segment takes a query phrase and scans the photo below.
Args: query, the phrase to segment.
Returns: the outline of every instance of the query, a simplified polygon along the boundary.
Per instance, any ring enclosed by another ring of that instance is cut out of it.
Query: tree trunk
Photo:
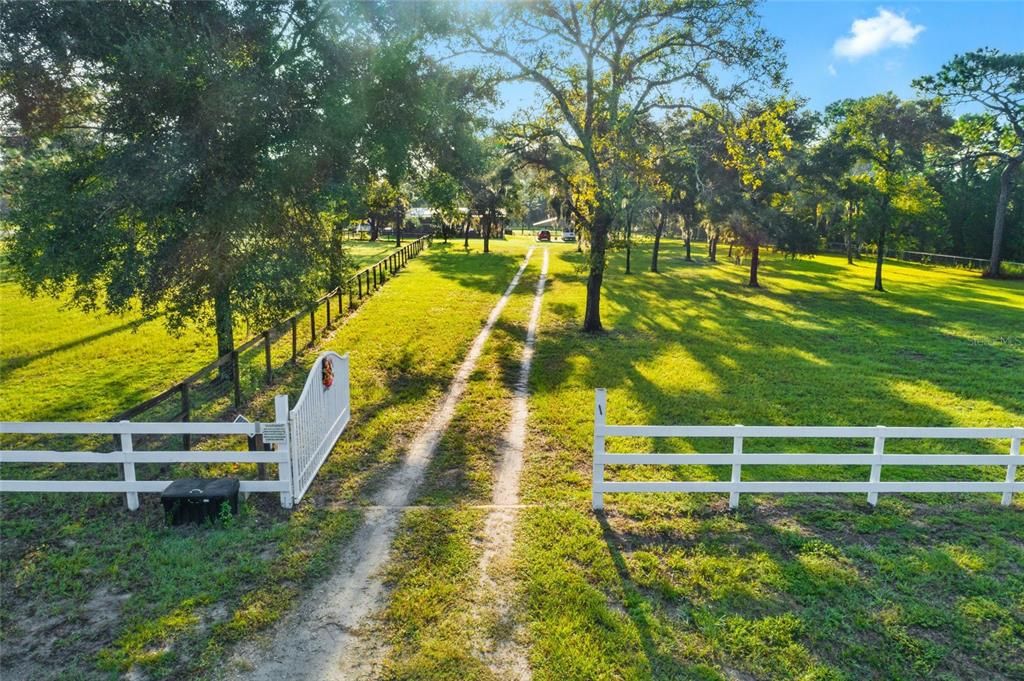
[[[665,226],[665,219],[666,211],[663,202],[662,210],[660,211],[659,218],[656,228],[650,271],[657,273],[658,271],[658,261],[661,237]]]
[[[400,211],[396,215],[395,227],[396,243],[396,247],[401,245],[401,232],[402,224],[404,220],[404,212]]]
[[[751,253],[750,272],[748,285],[751,287],[759,287],[758,277],[759,257],[759,244],[755,244],[752,249]]]
[[[379,221],[375,218],[370,218],[369,220],[371,229],[370,236],[370,241],[377,241],[379,237]]]
[[[693,262],[691,255],[691,236],[688,230],[685,236],[685,249],[686,253],[685,260],[689,262]]]
[[[482,217],[481,224],[481,228],[483,232],[483,253],[489,253],[489,242],[491,227],[494,218],[490,215],[487,215]]]
[[[1001,277],[1001,249],[1004,236],[1006,211],[1014,174],[1023,160],[1016,158],[1007,163],[1000,177],[1000,191],[995,215],[990,262],[985,276],[996,278]]]
[[[626,253],[625,274],[631,274],[631,239],[632,219],[630,215],[627,219],[625,232],[626,240]]]
[[[710,240],[709,249],[709,262],[717,262],[717,248],[720,236],[715,236]]]
[[[727,258],[732,259],[733,257],[733,250],[734,242],[730,240],[727,256]]]
[[[217,357],[219,358],[233,351],[234,347],[233,336],[232,304],[229,291],[226,287],[214,292],[215,327],[217,344]],[[232,362],[226,362],[218,368],[218,380],[232,380],[234,376],[234,367]]]
[[[467,216],[464,223],[464,248],[469,249],[469,230],[471,222],[471,213],[467,211]]]
[[[443,241],[446,245],[448,241],[448,227],[446,221],[441,221],[441,228]]]
[[[888,225],[888,218],[887,209],[883,209],[883,216],[877,246],[875,279],[874,290],[884,292],[882,277],[882,270],[884,259],[886,234]]]
[[[608,232],[612,218],[605,208],[599,205],[591,225],[590,242],[590,267],[587,282],[587,293],[583,331],[593,333],[603,331],[600,315],[600,301],[604,270],[605,269]]]

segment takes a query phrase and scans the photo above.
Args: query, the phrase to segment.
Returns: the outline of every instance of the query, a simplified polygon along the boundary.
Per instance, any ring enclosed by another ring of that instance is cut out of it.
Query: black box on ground
[[[172,525],[191,523],[200,524],[207,520],[216,521],[225,502],[229,504],[232,514],[238,513],[239,480],[229,478],[220,479],[184,479],[173,482],[162,492],[161,499],[167,518]]]

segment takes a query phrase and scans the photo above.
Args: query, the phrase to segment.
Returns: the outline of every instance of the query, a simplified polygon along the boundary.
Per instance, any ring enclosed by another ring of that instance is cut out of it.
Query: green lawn
[[[143,495],[140,512],[128,513],[118,495],[3,495],[2,500],[0,559],[4,666],[24,662],[29,668],[11,672],[11,677],[87,679],[116,678],[134,666],[156,679],[210,674],[229,643],[263,629],[285,611],[306,583],[328,570],[337,556],[338,548],[356,527],[361,514],[330,503],[363,495],[379,481],[444,389],[525,250],[519,244],[487,257],[435,244],[368,301],[327,341],[326,347],[352,354],[352,399],[357,409],[341,442],[296,513],[282,512],[272,494],[251,497],[237,518],[211,529],[166,528],[156,495]],[[243,410],[254,417],[271,416],[271,394],[286,389],[295,400],[307,373],[304,367],[280,376],[280,383]],[[252,477],[252,466],[224,466],[219,472]],[[26,391],[25,400],[42,400],[46,395]],[[171,470],[174,476],[194,469]]]
[[[215,343],[209,329],[190,327],[177,334],[168,333],[161,319],[144,320],[137,311],[121,315],[85,312],[68,306],[65,300],[54,300],[46,297],[30,298],[12,281],[0,281],[0,420],[104,420],[163,391],[215,359]],[[394,241],[351,241],[345,243],[357,267],[373,264],[395,249]],[[290,340],[280,342],[280,357],[290,356]],[[238,328],[238,344],[248,338],[245,327]],[[300,324],[303,343],[308,341],[308,327]],[[260,365],[263,351],[257,347],[254,364]],[[259,366],[252,373],[261,375]]]
[[[513,577],[516,623],[496,622],[472,596],[486,504],[540,261],[537,255],[491,337],[416,502],[403,521],[386,579],[391,590],[373,634],[386,644],[383,676],[393,679],[485,679],[490,673],[475,646],[518,630],[525,639],[534,679],[1024,679],[1024,498],[1003,509],[995,496],[885,495],[875,510],[859,495],[744,496],[739,512],[728,512],[725,495],[608,495],[606,515],[589,511],[593,388],[606,387],[612,423],[996,426],[1024,424],[1024,282],[990,282],[956,270],[888,263],[886,294],[871,292],[872,264],[827,256],[796,261],[767,257],[760,290],[746,289],[744,266],[683,261],[678,241],[668,241],[660,275],[646,272],[647,246],[634,250],[634,275],[622,275],[622,256],[613,258],[606,281],[604,315],[609,332],[595,338],[578,334],[584,298],[581,258],[573,247],[555,243],[531,383],[529,433]],[[361,516],[350,504],[366,501],[438,399],[530,242],[519,238],[495,243],[490,256],[437,244],[347,320],[326,346],[352,355],[354,419],[297,513],[285,514],[270,497],[251,498],[239,518],[210,530],[165,529],[151,494],[139,514],[127,514],[116,496],[2,497],[4,647],[38,662],[60,660],[66,678],[113,678],[134,666],[154,679],[210,674],[228,646],[274,622],[310,581],[325,573]],[[886,476],[1000,479],[999,468],[886,471]],[[609,470],[609,477],[722,478],[725,470]],[[905,443],[906,451],[1005,451],[1005,443]],[[722,450],[724,442],[659,442],[662,451]],[[866,469],[803,470],[800,475],[864,480]],[[743,472],[766,479],[799,474],[786,466]],[[305,374],[301,368],[278,377],[294,397]],[[268,414],[270,390],[246,408],[248,414]],[[655,445],[636,439],[609,444],[637,452]],[[811,449],[822,443],[779,443]]]
[[[605,321],[611,331],[595,339],[578,334],[584,296],[577,254],[559,246],[546,299],[531,387],[530,437],[523,483],[523,500],[536,505],[521,512],[516,564],[518,624],[527,631],[534,679],[1024,679],[1024,498],[1009,509],[998,506],[998,496],[886,495],[873,511],[861,495],[744,496],[739,513],[728,513],[725,495],[608,495],[606,515],[588,510],[593,388],[608,387],[611,423],[998,426],[1024,424],[1024,284],[988,282],[956,270],[887,264],[887,294],[871,292],[872,264],[825,256],[790,262],[771,256],[764,265],[762,290],[747,289],[741,265],[684,262],[678,243],[670,242],[660,275],[646,272],[648,251],[636,249],[633,276],[622,275],[622,258],[613,259],[606,285]],[[446,507],[408,514],[391,574],[392,596],[379,625],[391,646],[385,673],[393,679],[486,678],[488,672],[472,649],[464,623],[488,619],[466,595],[474,583],[483,513],[468,506],[486,499],[490,481],[475,460],[495,456],[501,409],[469,408],[465,420],[448,433],[421,501]],[[798,470],[774,467],[744,471],[745,479],[814,478],[867,479],[866,468]],[[616,478],[727,479],[727,470],[638,467],[607,472]],[[885,479],[1001,479],[1004,469],[886,470]],[[1007,443],[890,443],[893,451],[1007,451]],[[469,399],[487,403],[515,373],[485,364]],[[727,451],[725,442],[661,441],[660,451]],[[654,451],[652,443],[635,440],[610,443],[625,451]],[[507,316],[521,344],[525,314]],[[774,443],[813,452],[822,442]],[[870,452],[869,441],[843,445]],[[504,353],[500,336],[488,352]],[[754,441],[761,452],[773,443]]]

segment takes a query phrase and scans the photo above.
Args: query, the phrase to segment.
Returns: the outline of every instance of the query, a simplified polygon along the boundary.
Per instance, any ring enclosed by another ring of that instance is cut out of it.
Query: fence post
[[[340,285],[337,289],[337,316],[339,319],[343,318],[343,290]]]
[[[377,268],[378,267],[375,266],[371,267],[371,268],[373,275],[373,282],[374,290],[376,290],[378,286],[377,279],[378,279],[377,274]]]
[[[182,382],[181,388],[182,422],[190,422],[190,410],[191,406],[190,397],[190,385],[186,382]],[[190,450],[191,442],[191,434],[186,433],[182,435],[183,445],[183,449],[186,451]]]
[[[874,446],[873,453],[875,457],[875,462],[871,468],[869,482],[876,483],[880,482],[885,439],[884,435],[880,434],[874,438]],[[867,501],[872,506],[876,506],[878,501],[878,492],[874,491],[869,491]],[[884,432],[884,426],[879,425],[877,428],[882,429],[879,433]]]
[[[283,454],[287,461],[278,461],[278,473],[279,481],[287,488],[280,492],[281,506],[289,510],[293,505],[292,455],[290,451],[291,425],[287,395],[276,395],[275,400],[275,423],[285,423],[285,441],[277,446],[277,451]]]
[[[361,274],[357,274],[356,277],[358,289],[358,296],[361,301],[363,296],[362,289],[362,279]]]
[[[731,484],[736,485],[741,482],[742,469],[742,465],[738,463],[733,463],[731,471]],[[743,436],[735,436],[733,446],[733,455],[737,456],[742,454],[743,450]],[[730,491],[729,504],[730,509],[737,509],[739,505],[740,494],[739,491]],[[737,428],[741,428],[743,424],[735,424]]]
[[[270,330],[263,332],[263,339],[265,359],[266,379],[267,384],[271,384],[273,379],[272,372],[271,351]]]
[[[230,354],[230,360],[232,364],[232,369],[234,389],[234,405],[236,408],[240,407],[241,401],[240,374],[239,354],[237,350],[233,349]]]
[[[331,297],[329,293],[325,300],[326,306],[326,329],[331,327]]]
[[[310,320],[311,336],[310,347],[315,343],[316,335],[315,313],[316,309],[315,305],[310,311]]]
[[[1023,433],[1019,436],[1011,439],[1011,445],[1010,449],[1011,463],[1008,463],[1006,476],[1007,490],[1002,494],[1001,505],[1008,506],[1012,504],[1013,492],[1011,486],[1016,480],[1018,461],[1021,455],[1021,442],[1024,435],[1024,428],[1017,428]]]
[[[123,476],[125,481],[129,483],[136,483],[135,467],[134,462],[125,461],[123,464]],[[121,452],[129,454],[133,452],[133,445],[131,433],[122,433],[120,436]],[[129,510],[136,511],[139,507],[139,500],[138,493],[133,491],[126,492],[126,499]],[[125,424],[130,422],[123,419],[120,423]]]
[[[292,356],[291,360],[293,364],[297,362],[297,317],[293,316],[290,320],[292,347]]]
[[[605,388],[595,389],[594,433],[593,448],[592,493],[592,509],[596,511],[604,509],[603,490],[603,484],[604,466],[603,459],[605,452],[605,438],[604,429],[606,422],[607,401]]]

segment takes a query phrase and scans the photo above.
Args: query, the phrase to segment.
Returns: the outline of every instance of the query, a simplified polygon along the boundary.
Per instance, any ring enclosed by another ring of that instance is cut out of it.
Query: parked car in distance
[[[550,231],[546,230],[541,230],[537,235],[537,241],[550,242],[551,240],[551,236]]]
[[[562,235],[562,242],[576,242],[576,237],[574,231],[570,230],[563,230]]]

